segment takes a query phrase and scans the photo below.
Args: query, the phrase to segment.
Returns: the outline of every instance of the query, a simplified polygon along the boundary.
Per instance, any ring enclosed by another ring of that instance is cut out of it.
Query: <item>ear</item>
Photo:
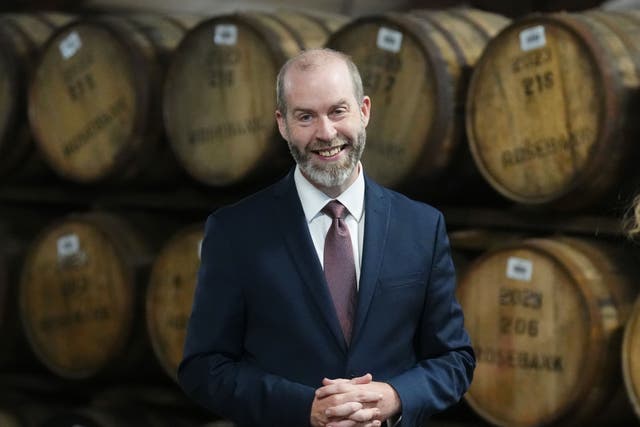
[[[371,108],[371,100],[368,96],[364,96],[360,107],[362,121],[365,128],[367,126],[369,121]]]
[[[285,118],[279,110],[276,110],[275,114],[278,127],[280,135],[283,136],[281,137],[287,141],[288,141],[288,134],[286,125],[285,121],[286,119]]]

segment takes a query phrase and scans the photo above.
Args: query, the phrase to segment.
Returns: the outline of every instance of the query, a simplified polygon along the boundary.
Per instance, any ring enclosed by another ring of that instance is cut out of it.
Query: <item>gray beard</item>
[[[300,168],[304,176],[311,182],[319,185],[323,187],[336,187],[340,186],[350,177],[357,166],[366,144],[366,133],[364,129],[357,135],[357,140],[353,145],[351,150],[344,162],[326,167],[321,167],[315,164],[310,161],[310,153],[300,151],[297,147],[290,143],[288,145],[292,156]],[[338,145],[335,143],[346,144],[344,138],[338,137],[328,143],[327,146]]]

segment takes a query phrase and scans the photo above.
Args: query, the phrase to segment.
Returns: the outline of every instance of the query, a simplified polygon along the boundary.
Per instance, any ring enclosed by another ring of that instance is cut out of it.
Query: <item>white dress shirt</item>
[[[332,200],[337,200],[346,207],[348,214],[344,220],[349,229],[354,257],[357,282],[359,285],[362,247],[364,234],[364,201],[365,185],[362,166],[358,164],[358,175],[354,183],[340,195],[334,199],[326,195],[307,180],[302,174],[297,166],[294,173],[294,179],[297,191],[300,198],[311,237],[319,260],[324,269],[324,244],[326,236],[333,220],[327,215],[321,212],[325,205]]]

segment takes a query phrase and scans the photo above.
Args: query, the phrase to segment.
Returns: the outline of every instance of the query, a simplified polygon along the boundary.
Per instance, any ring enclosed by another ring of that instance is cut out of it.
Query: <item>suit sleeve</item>
[[[285,425],[308,426],[310,422],[310,412],[315,389],[263,371],[243,357],[243,343],[245,331],[245,304],[243,296],[243,284],[238,282],[238,260],[244,255],[233,248],[234,242],[227,238],[224,228],[214,214],[207,221],[201,252],[201,262],[191,315],[188,325],[183,358],[178,370],[179,383],[185,392],[197,402],[218,415],[232,420],[241,426],[260,426]]]
[[[402,416],[400,426],[405,427],[422,425],[428,417],[458,402],[469,387],[475,366],[475,358],[469,337],[464,328],[462,310],[455,297],[455,274],[443,218],[440,213],[436,227],[436,237],[433,251],[432,266],[427,285],[427,290],[421,319],[416,338],[416,350],[419,361],[414,367],[387,381],[398,393],[402,406]]]

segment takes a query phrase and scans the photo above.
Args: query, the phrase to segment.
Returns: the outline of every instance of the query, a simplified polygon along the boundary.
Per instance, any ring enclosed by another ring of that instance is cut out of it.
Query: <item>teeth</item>
[[[329,157],[333,156],[338,153],[341,149],[341,147],[335,147],[331,150],[319,151],[318,154],[324,157]]]

